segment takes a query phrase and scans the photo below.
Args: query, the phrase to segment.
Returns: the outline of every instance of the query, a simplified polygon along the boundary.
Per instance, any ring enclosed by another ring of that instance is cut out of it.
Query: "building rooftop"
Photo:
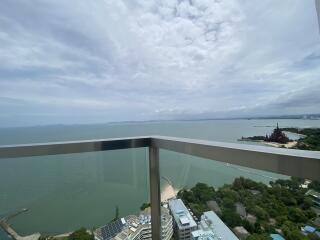
[[[149,231],[145,234],[151,234],[151,217],[150,208],[147,208],[138,215],[140,216],[132,215],[125,216],[126,226],[122,231],[118,233],[115,237],[116,240],[123,240],[128,238],[132,238],[133,239],[138,235],[139,235],[142,230],[144,230]],[[171,216],[168,209],[161,207],[161,221],[163,225],[162,228],[166,223],[170,222]]]
[[[95,234],[99,239],[104,240],[108,240],[113,238],[114,237],[123,230],[126,226],[126,222],[124,218],[122,218],[115,221],[109,223],[99,228],[95,231]]]
[[[319,206],[320,206],[320,193],[314,190],[311,189],[307,191],[306,194],[307,195],[312,197],[313,198],[313,202]]]
[[[238,240],[238,238],[236,236],[225,224],[213,211],[207,211],[209,212],[204,212],[201,218],[201,224],[205,229],[204,221],[208,226],[209,228],[213,229],[213,232],[217,239],[226,240]]]
[[[241,239],[245,239],[251,234],[242,226],[236,226],[238,227],[234,227],[233,230],[237,237]]]
[[[169,207],[173,216],[174,219],[177,224],[179,229],[181,229],[193,227],[197,226],[197,225],[193,218],[181,199],[171,199],[173,200],[169,200]]]
[[[272,239],[273,240],[286,240],[279,234],[270,234],[270,236]]]
[[[247,217],[246,215],[245,219],[252,224],[255,224],[257,220],[256,216],[255,216],[251,214],[247,214]]]
[[[193,231],[192,234],[193,239],[202,240],[219,240],[219,239],[212,231],[196,230],[197,231]]]
[[[235,204],[236,208],[236,212],[242,217],[244,218],[247,215],[245,207],[242,203],[238,202],[236,203]]]
[[[209,208],[216,213],[220,214],[221,213],[221,209],[218,204],[217,202],[212,200],[213,201],[207,201],[207,203],[206,203]]]
[[[192,235],[193,239],[202,240],[238,240],[238,239],[233,233],[220,219],[213,211],[208,211],[210,212],[206,212],[201,216],[201,220],[198,226],[198,230],[192,232]]]
[[[312,233],[316,231],[316,228],[315,228],[311,226],[308,226],[308,225],[304,227],[303,231],[307,233]]]

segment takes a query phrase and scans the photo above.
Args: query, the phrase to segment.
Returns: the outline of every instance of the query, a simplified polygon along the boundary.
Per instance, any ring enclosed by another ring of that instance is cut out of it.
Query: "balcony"
[[[0,163],[9,163],[19,158],[20,167],[19,172],[24,172],[23,168],[27,168],[24,162],[34,158],[46,156],[65,156],[71,154],[107,153],[113,151],[126,150],[139,150],[141,154],[140,157],[147,151],[149,182],[149,191],[151,206],[152,239],[160,239],[161,233],[161,193],[160,195],[161,181],[160,167],[162,160],[161,156],[161,151],[173,152],[187,156],[192,156],[210,161],[220,162],[227,166],[232,165],[290,176],[313,180],[320,180],[320,153],[307,151],[282,149],[251,145],[227,143],[181,138],[178,138],[159,136],[145,136],[141,137],[122,138],[67,142],[57,142],[41,144],[20,145],[0,146]],[[120,160],[114,160],[110,162],[109,158],[104,162],[108,168],[108,172],[112,172],[112,162]],[[8,171],[16,172],[7,165],[1,165]],[[55,159],[49,157],[45,162],[55,161]],[[132,196],[128,196],[124,201],[130,201]],[[80,157],[79,160],[86,167],[85,162]],[[121,168],[126,169],[126,161]],[[41,164],[42,159],[38,159],[37,163]],[[140,172],[145,170],[140,166]],[[173,171],[180,171],[177,167]],[[6,198],[5,193],[1,197]],[[77,199],[72,199],[75,203]],[[90,175],[84,177],[90,178]],[[1,185],[5,186],[6,182]],[[93,216],[86,216],[89,218]]]

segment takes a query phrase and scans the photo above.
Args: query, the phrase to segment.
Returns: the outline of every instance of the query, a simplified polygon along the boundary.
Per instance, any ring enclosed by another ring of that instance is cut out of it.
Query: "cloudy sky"
[[[267,1],[253,0],[69,0],[0,0],[0,125],[5,126],[15,126],[64,123],[88,123],[118,121],[207,117],[227,117],[231,116],[314,113],[320,113],[320,37],[314,0],[273,0]]]

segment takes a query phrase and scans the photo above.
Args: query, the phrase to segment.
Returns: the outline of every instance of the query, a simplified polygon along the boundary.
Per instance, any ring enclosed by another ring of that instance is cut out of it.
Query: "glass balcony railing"
[[[91,229],[105,224],[118,216],[134,214],[138,211],[142,203],[149,201],[148,191],[149,187],[147,172],[148,166],[146,155],[146,147],[137,149],[126,149],[96,152],[50,155],[5,159],[0,160],[0,212],[5,218],[15,214],[24,209],[28,210],[9,220],[13,227],[20,235],[29,235],[39,231],[44,235],[59,235],[59,233],[68,233],[83,226]],[[129,203],[127,197],[131,195]]]
[[[183,194],[184,188],[187,192],[199,183],[204,183],[209,198],[205,206],[200,203],[196,206],[190,199],[185,203],[197,225],[208,218],[215,217],[199,214],[205,210],[216,208],[218,204],[221,211],[227,208],[230,200],[222,200],[227,191],[234,193],[237,186],[242,186],[241,177],[246,177],[268,185],[270,181],[292,177],[314,180],[320,180],[320,152],[282,149],[258,146],[156,136],[140,137],[40,144],[0,146],[0,222],[2,227],[15,237],[11,230],[18,229],[20,235],[29,235],[39,231],[44,235],[54,235],[64,232],[68,233],[82,226],[92,229],[96,234],[105,234],[98,227],[119,217],[118,223],[114,222],[116,228],[125,222],[132,226],[130,238],[125,233],[117,239],[132,239],[139,238],[139,234],[143,234],[144,238],[161,239],[170,239],[172,235],[181,234],[182,237],[191,238],[191,230],[186,228],[179,233],[173,232],[171,226],[175,224],[175,215],[172,211],[176,203],[168,200],[174,198],[180,189],[178,196],[183,199],[188,199],[188,193]],[[243,208],[241,200],[243,192],[234,199],[233,205],[239,212]],[[139,209],[143,203],[151,203],[151,208],[141,213]],[[187,218],[178,215],[182,227],[188,222]],[[148,225],[150,222],[150,228],[139,229],[139,224]],[[257,189],[249,189],[251,194],[259,194]],[[20,213],[19,217],[10,219],[8,218]],[[273,219],[272,213],[268,213],[268,218]],[[222,216],[224,221],[231,221]],[[50,228],[45,222],[50,221]],[[221,188],[227,183],[226,189]],[[211,186],[215,189],[212,193]]]

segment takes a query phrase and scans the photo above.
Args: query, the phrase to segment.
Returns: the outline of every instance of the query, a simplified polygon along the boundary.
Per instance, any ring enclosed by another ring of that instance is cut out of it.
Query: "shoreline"
[[[295,147],[297,145],[298,141],[292,141],[285,144],[274,142],[267,142],[263,140],[258,140],[242,139],[238,139],[238,141],[247,142],[252,142],[272,147],[283,148],[291,149]]]
[[[237,141],[242,142],[252,142],[257,143],[263,145],[280,148],[284,148],[291,149],[296,147],[298,143],[298,140],[302,138],[306,137],[306,135],[295,133],[287,131],[285,131],[283,132],[292,133],[297,135],[301,138],[293,140],[292,140],[287,143],[270,142],[264,140],[258,139],[252,139],[249,137],[243,137],[237,140]]]
[[[26,236],[21,236],[10,226],[9,221],[11,219],[23,213],[28,211],[27,207],[17,211],[7,216],[0,219],[0,228],[13,239],[16,240],[37,240],[39,239],[41,235],[40,233],[36,233]]]
[[[275,142],[267,142],[263,141],[262,143],[265,145],[279,148],[285,148],[290,149],[294,148],[297,144],[299,142],[295,141],[292,141],[285,144],[283,144]]]
[[[161,202],[166,202],[170,199],[175,198],[179,190],[178,189],[174,189],[172,185],[169,184],[164,187],[164,188],[161,192]]]

